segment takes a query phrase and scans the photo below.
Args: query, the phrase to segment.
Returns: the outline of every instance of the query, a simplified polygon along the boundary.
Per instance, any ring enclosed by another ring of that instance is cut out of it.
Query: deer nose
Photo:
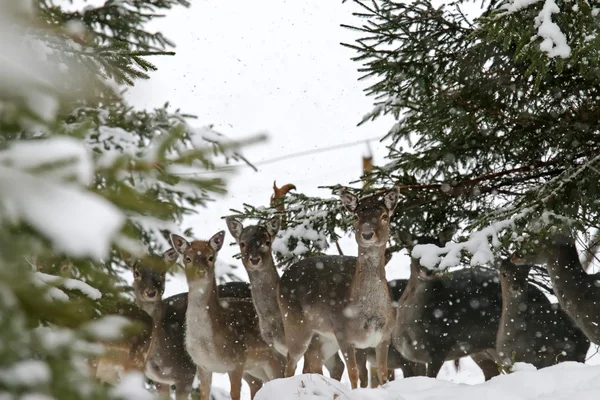
[[[150,290],[146,291],[146,296],[150,298],[154,298],[156,296],[157,292],[156,290]]]
[[[373,238],[374,234],[374,232],[366,232],[361,234],[362,238],[366,240],[371,240]]]
[[[250,261],[252,265],[258,265],[260,263],[261,259],[260,257],[252,257],[254,258],[250,258]]]

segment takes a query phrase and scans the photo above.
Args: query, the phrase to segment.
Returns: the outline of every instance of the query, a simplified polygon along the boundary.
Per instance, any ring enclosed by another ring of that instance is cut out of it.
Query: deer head
[[[381,247],[386,245],[389,238],[389,224],[393,213],[399,199],[399,189],[395,187],[387,191],[379,194],[366,196],[360,199],[356,196],[344,190],[338,193],[346,209],[353,214],[355,220],[354,224],[356,241],[362,247]]]
[[[263,225],[252,225],[244,228],[241,222],[231,217],[227,217],[226,221],[229,231],[239,245],[244,267],[249,271],[259,270],[263,267],[265,259],[272,259],[271,250],[272,252],[272,244],[280,228],[281,222],[280,216],[275,216],[269,220]]]
[[[503,288],[507,288],[509,291],[518,292],[527,291],[528,287],[527,279],[532,266],[526,264],[519,266],[516,265],[507,259],[500,260],[499,269],[499,277]]]
[[[165,279],[168,265],[175,263],[177,259],[177,255],[172,248],[163,253],[162,260],[157,260],[155,256],[148,256],[141,259],[130,257],[123,257],[127,266],[131,268],[134,279],[133,286],[136,299],[140,300],[147,303],[158,302],[164,293],[165,287]]]
[[[171,234],[171,240],[173,248],[179,255],[182,255],[185,272],[188,284],[192,284],[199,283],[203,285],[212,281],[215,277],[215,266],[217,255],[223,245],[224,241],[225,231],[219,231],[207,241],[201,241],[197,240],[189,242],[179,235]]]
[[[522,248],[514,252],[510,257],[510,262],[516,265],[520,266],[528,264],[545,264],[549,262],[555,262],[551,249],[563,248],[568,247],[575,248],[575,240],[573,237],[561,234],[554,234],[547,238],[543,239],[539,242],[535,243],[530,243],[529,246]]]

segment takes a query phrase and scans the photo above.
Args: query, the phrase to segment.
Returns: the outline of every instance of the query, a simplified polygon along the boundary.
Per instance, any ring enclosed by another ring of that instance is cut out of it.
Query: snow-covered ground
[[[325,376],[307,374],[302,376],[302,360],[294,377],[272,381],[266,384],[258,393],[254,400],[414,400],[447,399],[478,400],[565,399],[571,397],[579,399],[598,399],[600,395],[600,357],[597,353],[597,348],[593,345],[590,349],[586,364],[567,362],[537,371],[532,365],[517,363],[514,368],[515,372],[509,375],[503,375],[486,382],[480,369],[469,356],[460,360],[460,367],[457,372],[452,362],[446,362],[436,379],[421,377],[403,379],[401,371],[397,371],[397,379],[389,384],[383,389],[362,389],[352,390],[346,373],[341,382],[329,378],[324,368]],[[226,375],[216,373],[213,377],[213,396],[218,400],[228,400],[229,381]],[[242,387],[242,400],[250,399],[249,389],[244,383]]]
[[[346,384],[318,375],[298,375],[291,378],[275,380],[267,384],[257,394],[254,400],[431,400],[451,399],[472,400],[519,400],[532,399],[557,400],[570,399],[587,400],[597,399],[600,394],[600,367],[571,362],[567,362],[537,371],[533,366],[527,364],[515,365],[515,373],[498,376],[487,382],[473,385],[466,385],[446,380],[418,377],[396,380],[382,388],[350,390]]]

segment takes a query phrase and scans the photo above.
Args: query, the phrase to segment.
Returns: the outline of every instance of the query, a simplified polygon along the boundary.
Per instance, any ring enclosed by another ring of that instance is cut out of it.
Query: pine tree
[[[152,111],[135,110],[123,99],[123,89],[148,75],[154,68],[150,56],[172,55],[172,43],[160,33],[147,31],[144,24],[173,6],[188,6],[186,0],[109,0],[99,7],[88,6],[79,11],[67,11],[51,0],[30,1],[0,2],[0,130],[0,344],[0,395],[9,399],[29,395],[41,398],[74,399],[127,398],[133,387],[107,388],[96,383],[87,372],[86,357],[99,352],[95,342],[122,333],[102,316],[116,312],[117,303],[127,302],[118,272],[123,269],[122,253],[140,256],[166,249],[168,232],[178,232],[181,219],[226,191],[224,176],[211,170],[232,160],[243,160],[238,151],[242,145],[262,139],[256,135],[243,142],[232,142],[209,127],[193,128],[188,122],[191,116],[165,106]]]
[[[382,138],[391,142],[386,162],[365,178],[375,188],[396,185],[402,188],[403,200],[394,216],[391,243],[393,250],[403,247],[400,233],[435,235],[449,226],[456,226],[463,237],[486,226],[485,238],[463,247],[471,253],[480,245],[489,248],[489,242],[505,241],[505,247],[526,235],[537,236],[551,227],[567,225],[578,233],[591,234],[598,228],[600,184],[600,67],[600,9],[585,1],[483,1],[483,8],[475,18],[465,15],[465,6],[475,6],[471,1],[438,2],[439,8],[427,0],[404,2],[388,0],[352,0],[364,24],[346,27],[357,32],[359,39],[346,46],[356,51],[355,61],[361,64],[362,78],[371,84],[365,91],[375,99],[375,108],[359,123],[365,123],[387,113],[398,120]],[[296,246],[298,238],[288,239],[294,226],[308,223],[312,229],[326,235],[331,242],[337,239],[336,227],[345,232],[352,226],[339,203],[330,199],[306,199],[296,194],[288,200],[288,219],[292,227],[283,234],[285,245],[278,246],[280,260],[297,259]],[[324,238],[315,241],[306,234],[301,240],[305,247],[322,251]],[[490,261],[495,251],[489,251],[479,262]],[[252,208],[245,215],[260,217]]]

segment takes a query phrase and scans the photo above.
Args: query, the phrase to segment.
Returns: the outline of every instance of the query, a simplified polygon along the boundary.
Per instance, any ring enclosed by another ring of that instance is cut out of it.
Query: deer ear
[[[353,213],[355,212],[358,204],[358,197],[352,194],[345,190],[341,190],[338,195],[341,199],[343,204],[347,210]]]
[[[281,217],[282,216],[278,215],[273,217],[267,221],[265,226],[266,226],[267,231],[271,237],[271,238],[275,238],[280,229],[281,225]]]
[[[209,240],[209,244],[211,247],[215,252],[219,252],[222,247],[224,242],[225,232],[226,231],[219,231],[219,232],[212,236]]]
[[[133,268],[137,260],[137,259],[130,254],[126,252],[122,251],[119,251],[119,254],[121,258],[124,262],[128,268]]]
[[[391,212],[393,212],[398,202],[400,193],[399,189],[396,185],[393,188],[388,191],[384,194],[384,203],[387,209]]]
[[[162,254],[163,258],[168,264],[172,264],[176,263],[179,257],[179,255],[175,249],[171,248],[169,249]]]
[[[229,231],[235,240],[238,241],[242,233],[243,229],[243,224],[239,221],[236,219],[232,217],[226,217],[226,224],[228,228]]]
[[[188,247],[189,247],[190,243],[186,241],[183,237],[180,236],[175,234],[171,234],[170,237],[173,248],[178,254],[183,254]]]

